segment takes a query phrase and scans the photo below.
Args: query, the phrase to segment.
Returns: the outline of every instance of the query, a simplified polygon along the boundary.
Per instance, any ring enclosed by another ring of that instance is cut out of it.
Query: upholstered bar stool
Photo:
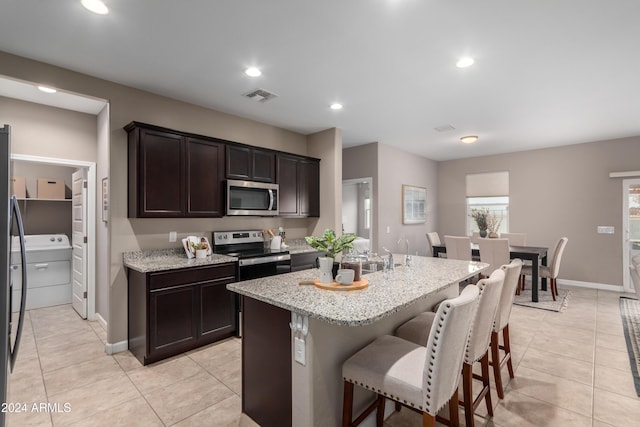
[[[389,335],[382,336],[349,358],[343,365],[344,391],[342,427],[355,426],[361,423],[373,410],[377,410],[377,426],[382,427],[384,418],[384,407],[385,397],[422,412],[424,426],[435,426],[436,415],[440,409],[449,403],[451,425],[459,425],[458,416],[458,384],[470,328],[478,306],[479,289],[473,284],[465,288],[458,297],[446,300],[440,304],[426,342],[426,347]],[[378,397],[356,420],[352,421],[354,384],[377,393]]]
[[[478,309],[475,316],[465,352],[464,361],[462,368],[463,384],[463,391],[466,425],[470,427],[474,425],[474,414],[475,410],[484,398],[489,416],[493,415],[490,391],[489,364],[488,352],[490,343],[490,339],[499,302],[501,297],[505,275],[504,270],[496,269],[489,278],[480,280],[477,285],[480,291]],[[438,316],[433,313],[427,312],[419,315],[400,326],[394,335],[420,345],[425,345],[424,330],[429,330]],[[474,401],[473,397],[473,378],[482,381],[483,387]],[[481,361],[481,376],[473,375],[473,363]]]
[[[493,369],[497,393],[500,399],[504,399],[504,394],[501,373],[502,367],[507,364],[509,374],[511,378],[514,378],[514,374],[511,357],[509,330],[509,320],[515,294],[518,285],[521,269],[523,264],[521,259],[513,259],[510,264],[500,267],[505,273],[504,283],[491,336],[491,364]],[[503,338],[503,346],[499,343],[501,331]],[[500,358],[500,349],[505,352],[504,358]]]

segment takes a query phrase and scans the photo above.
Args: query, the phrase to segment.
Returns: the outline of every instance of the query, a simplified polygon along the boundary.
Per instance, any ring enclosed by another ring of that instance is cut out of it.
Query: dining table
[[[510,257],[512,259],[518,258],[524,261],[527,260],[531,261],[532,271],[532,302],[539,302],[538,287],[539,269],[539,265],[547,265],[547,256],[548,248],[535,246],[521,246],[509,245]],[[432,245],[432,251],[433,257],[439,257],[441,253],[446,253],[446,244],[440,244],[438,245]],[[479,244],[472,243],[471,247],[472,257],[480,257]],[[542,290],[547,291],[547,283],[546,278],[542,278]]]

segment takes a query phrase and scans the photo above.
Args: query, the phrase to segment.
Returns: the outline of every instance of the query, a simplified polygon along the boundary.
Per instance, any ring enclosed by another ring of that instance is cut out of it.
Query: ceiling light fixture
[[[105,15],[109,13],[109,9],[108,8],[103,1],[99,0],[81,0],[81,3],[85,8],[94,13],[102,15]]]
[[[470,57],[463,57],[465,58],[461,58],[457,61],[456,66],[459,68],[466,68],[474,64],[474,59]]]
[[[472,135],[468,135],[470,136],[464,136],[460,138],[461,141],[466,144],[471,144],[477,141],[478,140],[478,136]]]
[[[257,77],[261,76],[262,73],[261,70],[255,67],[250,67],[245,70],[245,74],[251,77]]]
[[[53,88],[46,86],[40,85],[36,87],[43,92],[52,94],[57,92],[58,91],[54,88]]]
[[[331,109],[334,110],[341,110],[343,107],[343,105],[339,103],[332,103],[330,106]]]

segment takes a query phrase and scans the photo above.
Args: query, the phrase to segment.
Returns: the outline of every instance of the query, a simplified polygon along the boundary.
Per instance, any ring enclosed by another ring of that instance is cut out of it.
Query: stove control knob
[[[50,237],[50,241],[53,242],[55,241],[55,238],[54,237]]]
[[[58,237],[57,240],[58,242],[62,242],[62,238],[60,237]]]

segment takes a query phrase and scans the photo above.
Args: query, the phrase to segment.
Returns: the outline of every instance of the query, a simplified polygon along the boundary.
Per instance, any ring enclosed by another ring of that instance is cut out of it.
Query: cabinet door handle
[[[42,263],[38,264],[35,264],[35,268],[38,269],[44,269],[48,268],[49,264],[47,263]]]

